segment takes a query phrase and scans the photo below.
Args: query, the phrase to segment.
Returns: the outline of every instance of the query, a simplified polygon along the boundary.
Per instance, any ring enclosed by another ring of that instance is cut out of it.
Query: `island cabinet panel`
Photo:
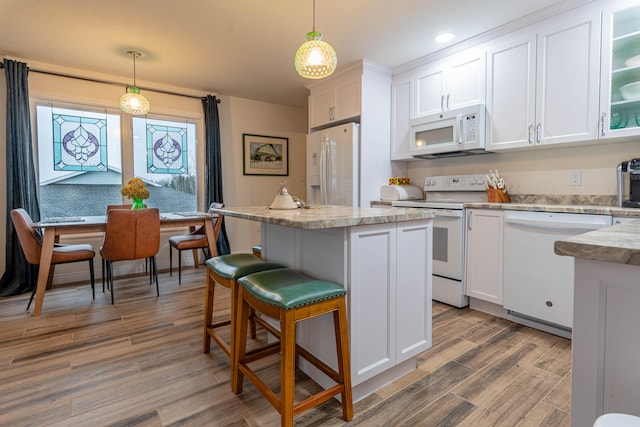
[[[347,299],[352,380],[356,400],[364,397],[383,385],[415,369],[415,355],[431,347],[431,277],[432,219],[314,230],[287,227],[266,223],[262,224],[263,257],[299,270],[312,277],[337,283],[348,289]],[[300,323],[297,330],[297,342],[332,367],[337,367],[332,317],[325,315]],[[323,387],[330,387],[332,382],[301,358],[298,366]]]
[[[396,296],[396,270],[395,255],[397,247],[395,223],[393,227],[355,227],[350,234],[350,245],[351,267],[349,292],[350,298],[350,335],[353,351],[351,355],[352,369],[355,383],[374,376],[390,368],[396,361],[395,331],[398,327],[395,314]]]

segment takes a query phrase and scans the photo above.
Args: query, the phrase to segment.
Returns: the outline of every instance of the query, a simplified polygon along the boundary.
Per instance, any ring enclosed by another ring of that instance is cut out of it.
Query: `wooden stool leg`
[[[342,403],[343,417],[347,422],[353,418],[353,410],[351,376],[348,337],[348,331],[346,315],[346,306],[345,299],[343,296],[338,303],[338,310],[333,312],[334,323],[336,342],[338,366],[338,372],[340,380],[344,386],[344,390],[341,394],[342,398]]]
[[[236,318],[234,319],[235,325],[235,333],[232,337],[233,341],[232,349],[233,348],[231,362],[231,385],[233,393],[238,394],[242,392],[244,376],[240,370],[240,360],[244,360],[246,353],[246,338],[248,322],[249,307],[248,303],[244,301],[242,287],[238,286],[236,299],[237,305],[235,312]]]
[[[294,411],[295,381],[295,338],[296,324],[294,316],[294,310],[281,311],[281,318],[280,322],[281,328],[280,346],[281,352],[281,364],[280,368],[281,382],[281,426],[286,427],[293,427]]]
[[[256,322],[255,320],[256,314],[255,310],[252,306],[250,314],[250,327],[251,339],[255,339],[257,335]]]
[[[203,352],[207,354],[210,350],[210,345],[211,339],[208,333],[208,328],[212,325],[213,317],[214,294],[215,288],[215,281],[208,275],[206,287],[205,305],[204,324],[204,329]]]

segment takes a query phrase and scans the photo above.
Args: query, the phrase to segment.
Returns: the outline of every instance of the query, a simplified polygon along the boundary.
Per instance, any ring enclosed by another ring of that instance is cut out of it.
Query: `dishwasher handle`
[[[517,225],[529,228],[544,230],[542,229],[553,230],[573,230],[571,231],[579,230],[590,231],[605,227],[609,224],[595,223],[579,223],[564,221],[541,221],[533,219],[511,218],[505,217],[504,222],[507,224]]]

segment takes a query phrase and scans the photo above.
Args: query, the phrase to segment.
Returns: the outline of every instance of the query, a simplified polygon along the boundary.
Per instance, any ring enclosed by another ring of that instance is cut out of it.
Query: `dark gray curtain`
[[[209,204],[214,202],[223,203],[222,167],[221,146],[218,107],[218,99],[213,96],[209,95],[202,99],[204,109],[206,153],[205,164],[206,196]],[[218,255],[225,255],[231,252],[225,226],[224,219],[216,246]]]
[[[0,281],[0,296],[14,295],[31,291],[35,287],[37,279],[37,267],[27,263],[14,230],[10,215],[11,210],[17,208],[24,208],[34,221],[40,221],[40,210],[37,195],[38,184],[35,177],[29,104],[28,81],[28,71],[27,64],[5,59],[3,64],[5,72],[6,84],[6,183],[7,190],[6,237],[5,249],[6,253],[6,269]]]

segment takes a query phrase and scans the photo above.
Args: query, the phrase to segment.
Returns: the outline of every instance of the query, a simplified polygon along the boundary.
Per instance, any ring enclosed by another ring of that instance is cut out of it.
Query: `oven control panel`
[[[432,192],[436,191],[440,192],[447,191],[485,191],[485,176],[480,174],[475,175],[460,175],[438,176],[434,176],[425,178],[424,191],[428,192]]]

